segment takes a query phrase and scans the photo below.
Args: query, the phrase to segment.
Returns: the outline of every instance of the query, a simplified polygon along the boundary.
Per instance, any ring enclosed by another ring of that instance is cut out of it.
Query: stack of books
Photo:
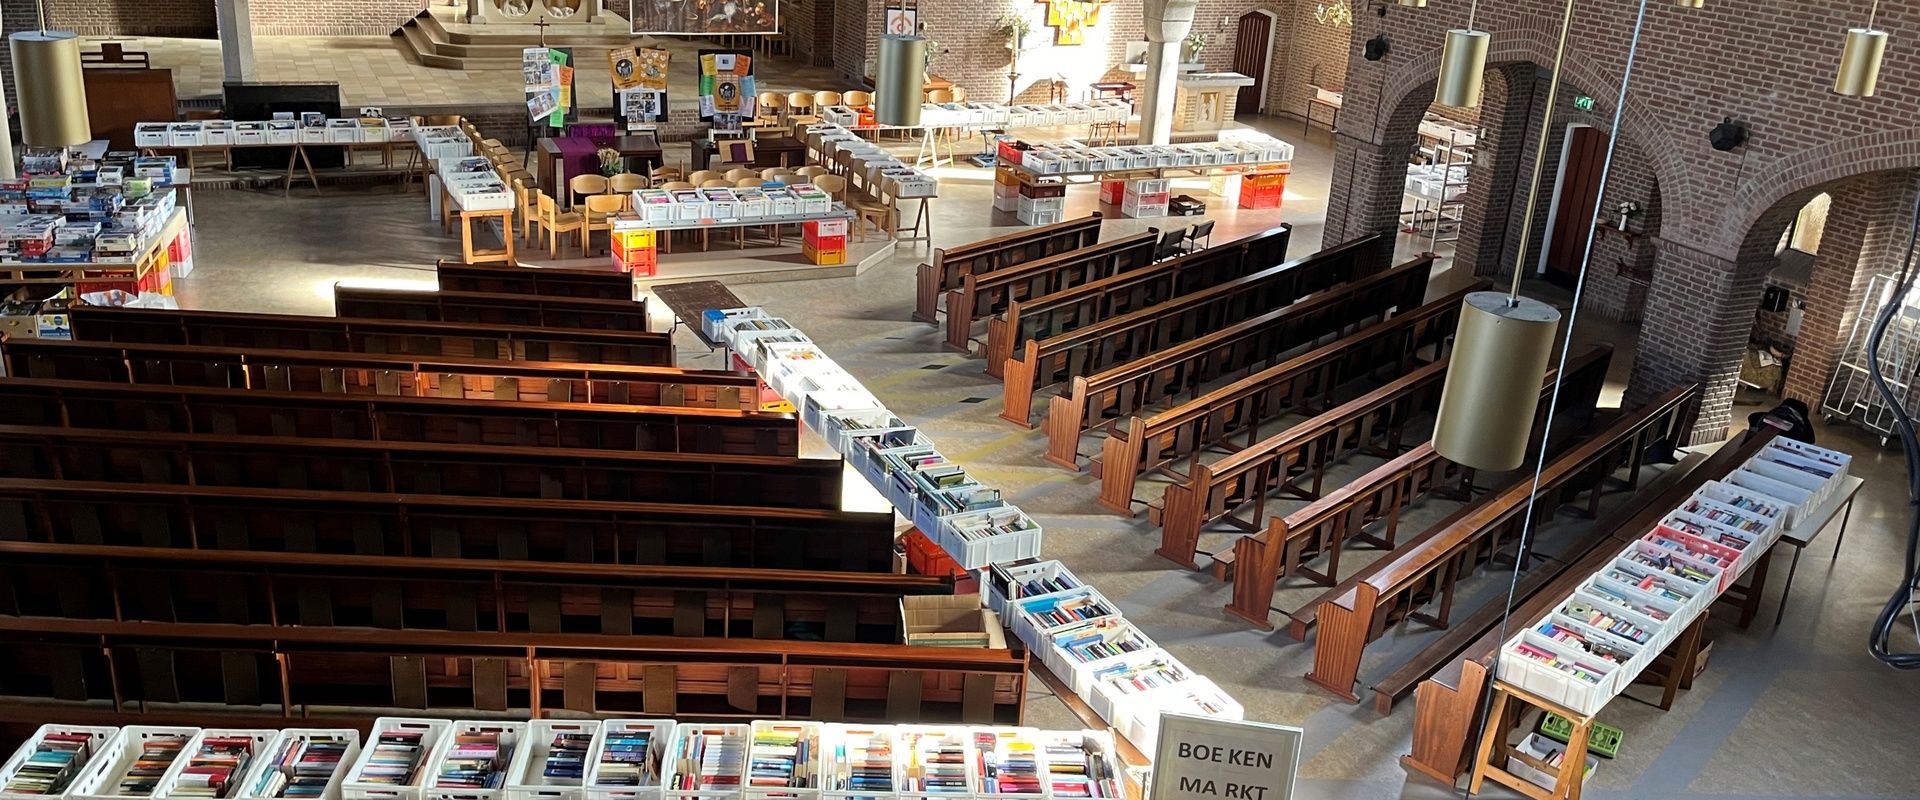
[[[438,788],[479,789],[498,789],[504,784],[506,767],[513,751],[513,743],[510,734],[497,730],[459,733],[442,761],[433,785]]]
[[[576,783],[582,779],[585,771],[587,752],[594,737],[591,733],[563,733],[556,733],[549,747],[542,774],[546,778],[563,780]]]
[[[262,772],[248,792],[249,796],[271,798],[317,798],[322,796],[338,766],[350,747],[350,741],[346,736],[317,735],[289,735],[283,739],[278,751],[271,756],[270,767]]]
[[[1035,742],[1018,732],[1006,731],[979,730],[974,733],[974,748],[981,794],[1008,795],[1041,795],[1045,793]]]
[[[707,790],[712,791],[733,791],[740,787],[745,748],[741,737],[733,728],[689,726],[683,729],[680,757],[674,771],[676,782],[671,788],[683,791]]]
[[[1122,796],[1120,782],[1104,752],[1097,748],[1099,743],[1090,736],[1071,737],[1055,735],[1045,744],[1045,752],[1052,796],[1057,799],[1074,798],[1097,799],[1118,798]]]
[[[832,753],[832,768],[826,778],[827,787],[830,791],[887,795],[895,793],[893,737],[890,731],[881,729],[846,729],[840,733],[842,738]]]
[[[966,772],[967,746],[962,733],[943,731],[911,731],[902,735],[908,758],[902,788],[902,792],[941,795],[963,795],[970,794]]]
[[[757,725],[752,735],[747,781],[749,788],[816,788],[818,783],[814,765],[819,746],[817,726],[797,724],[773,724],[762,727]]]
[[[596,774],[596,784],[603,786],[641,786],[650,784],[657,779],[656,766],[648,761],[651,742],[654,732],[651,728],[625,731],[607,730]]]
[[[61,795],[93,754],[90,734],[50,732],[37,741],[33,751],[4,785],[4,792],[10,794],[39,795]]]
[[[112,794],[124,796],[141,797],[149,796],[157,787],[159,781],[184,748],[189,736],[183,735],[158,735],[145,741],[137,759],[121,778]]]
[[[217,798],[229,797],[253,756],[254,741],[251,737],[243,736],[205,736],[190,758],[169,795],[173,796]]]
[[[418,731],[396,730],[381,733],[370,753],[367,764],[360,774],[360,782],[373,784],[410,785],[423,755],[422,746],[422,733]]]
[[[1024,612],[1033,616],[1041,623],[1040,628],[1049,630],[1059,626],[1113,615],[1117,613],[1109,604],[1094,596],[1085,595],[1071,598],[1038,598],[1022,603],[1021,608]]]

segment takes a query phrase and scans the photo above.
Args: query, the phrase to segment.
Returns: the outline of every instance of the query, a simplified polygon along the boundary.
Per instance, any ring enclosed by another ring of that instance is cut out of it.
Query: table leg
[[[1836,537],[1836,543],[1829,562],[1836,560],[1847,529],[1854,502],[1857,498],[1857,493],[1854,498],[1849,499],[1844,509],[1841,524]]]
[[[283,190],[283,198],[290,196],[290,190],[297,159],[300,152],[299,146],[295,144],[290,151]]]
[[[463,259],[467,263],[475,263],[472,228],[474,219],[463,211],[461,215],[461,235]]]
[[[308,156],[304,146],[298,146],[296,151],[299,155],[311,183],[317,194],[321,193],[321,189],[317,179],[317,176]]]
[[[1747,629],[1756,613],[1763,596],[1772,552],[1771,547],[1760,558],[1752,570],[1752,575],[1746,596],[1741,603],[1740,616],[1736,624],[1742,630]]]
[[[1777,628],[1783,619],[1785,607],[1789,598],[1794,577],[1797,571],[1797,564],[1804,547],[1795,546],[1793,558],[1790,563],[1789,573],[1782,588],[1782,595],[1779,602],[1774,624]]]

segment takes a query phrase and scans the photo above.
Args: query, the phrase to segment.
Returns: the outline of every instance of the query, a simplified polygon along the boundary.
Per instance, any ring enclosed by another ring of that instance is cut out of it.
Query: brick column
[[[1465,209],[1456,246],[1455,267],[1470,269],[1476,276],[1492,276],[1509,272],[1514,254],[1507,240],[1517,238],[1519,210],[1524,208],[1532,171],[1538,111],[1534,106],[1536,68],[1529,64],[1520,67],[1489,70],[1486,80],[1480,116],[1482,132],[1478,141],[1465,200]],[[1543,196],[1551,192],[1551,186],[1543,187]]]
[[[1336,133],[1336,152],[1323,245],[1329,247],[1375,232],[1382,232],[1391,238],[1396,236],[1404,193],[1410,142],[1398,147],[1380,145],[1353,136],[1344,131]],[[1392,257],[1392,247],[1383,248],[1382,268]]]
[[[1623,406],[1633,408],[1674,387],[1689,382],[1702,382],[1704,391],[1686,442],[1696,444],[1723,439],[1732,418],[1731,409],[1741,363],[1768,272],[1775,263],[1770,246],[1744,254],[1737,260],[1695,250],[1669,240],[1657,241],[1653,284],[1648,293],[1639,346]]]
[[[1902,265],[1917,181],[1914,173],[1892,173],[1862,177],[1831,191],[1832,203],[1804,298],[1805,305],[1786,382],[1785,396],[1805,401],[1817,414],[1834,370],[1846,349],[1871,278],[1876,275],[1896,275]]]

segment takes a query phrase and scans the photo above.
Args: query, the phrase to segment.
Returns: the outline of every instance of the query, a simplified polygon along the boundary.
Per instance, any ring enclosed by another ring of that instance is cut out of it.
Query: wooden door
[[[1550,282],[1570,288],[1574,285],[1586,254],[1585,249],[1590,232],[1594,209],[1599,200],[1600,183],[1608,137],[1594,127],[1577,127],[1570,131],[1563,170],[1559,175],[1555,216],[1550,226],[1551,239],[1546,251],[1546,277]]]
[[[1239,18],[1235,49],[1232,65],[1233,71],[1253,78],[1254,84],[1238,88],[1237,110],[1250,113],[1264,113],[1268,67],[1272,32],[1272,19],[1264,13],[1250,12]]]

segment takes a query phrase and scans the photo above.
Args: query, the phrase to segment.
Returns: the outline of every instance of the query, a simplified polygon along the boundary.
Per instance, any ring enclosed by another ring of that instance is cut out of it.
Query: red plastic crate
[[[955,593],[978,593],[978,575],[961,567],[940,547],[918,529],[912,529],[901,539],[906,553],[909,571],[915,574],[938,575],[950,575],[955,579]]]
[[[1100,202],[1104,204],[1115,205],[1119,204],[1123,199],[1127,182],[1123,180],[1109,180],[1101,182]]]

